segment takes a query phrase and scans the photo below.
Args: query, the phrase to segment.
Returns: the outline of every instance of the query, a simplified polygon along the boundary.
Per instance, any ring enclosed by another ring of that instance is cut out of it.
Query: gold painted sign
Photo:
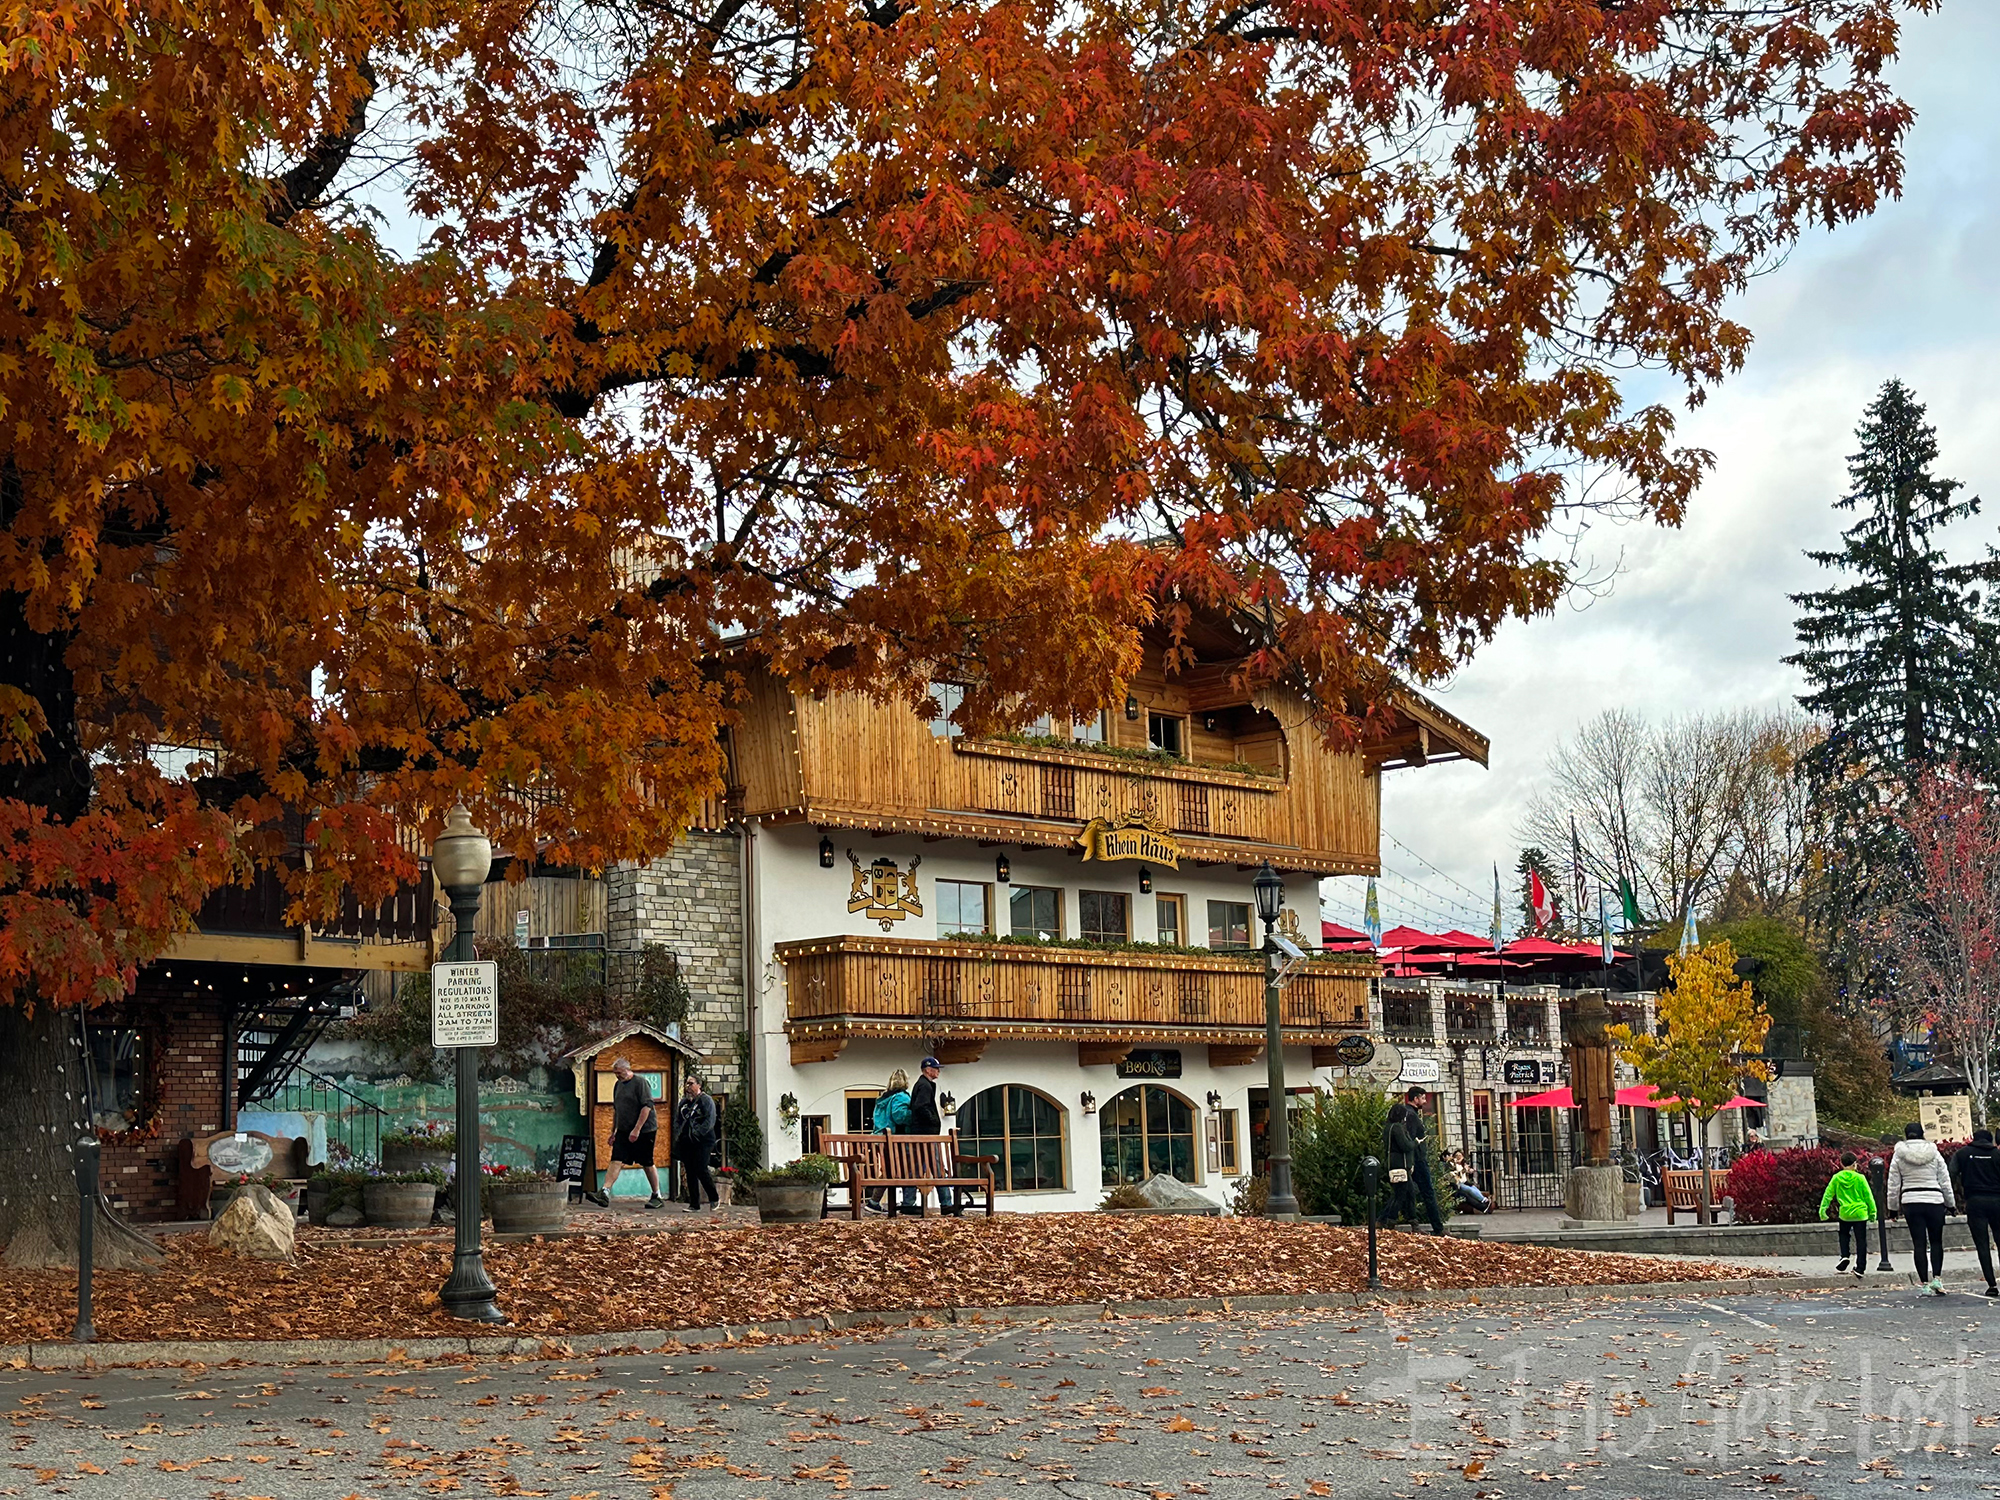
[[[861,913],[878,921],[883,931],[892,931],[892,924],[912,915],[921,916],[923,912],[916,875],[922,857],[913,858],[909,871],[901,872],[893,860],[880,856],[865,870],[850,848],[847,853],[852,869],[852,883],[847,908],[850,913]]]
[[[1162,822],[1138,810],[1133,810],[1114,820],[1098,818],[1087,824],[1077,839],[1085,860],[1117,861],[1126,860],[1155,864],[1177,869],[1181,848]]]

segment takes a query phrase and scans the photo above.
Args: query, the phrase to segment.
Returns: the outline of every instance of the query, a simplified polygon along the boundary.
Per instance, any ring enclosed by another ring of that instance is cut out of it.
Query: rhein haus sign
[[[1086,860],[1115,861],[1135,861],[1177,869],[1181,848],[1163,823],[1138,810],[1131,810],[1115,820],[1098,818],[1087,824],[1076,840]]]

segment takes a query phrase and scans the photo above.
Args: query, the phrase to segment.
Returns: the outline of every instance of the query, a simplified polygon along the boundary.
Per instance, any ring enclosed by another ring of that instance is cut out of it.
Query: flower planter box
[[[824,1217],[827,1188],[818,1182],[769,1182],[756,1185],[756,1199],[761,1223],[815,1223]]]
[[[488,1189],[494,1229],[496,1233],[549,1233],[563,1229],[569,1198],[569,1183],[559,1182],[533,1183]]]
[[[372,1226],[391,1229],[428,1227],[432,1220],[438,1189],[430,1183],[384,1183],[368,1183],[364,1190],[364,1210],[367,1223]]]
[[[386,1141],[382,1145],[382,1171],[391,1175],[436,1169],[449,1177],[455,1157],[455,1149],[415,1143]]]

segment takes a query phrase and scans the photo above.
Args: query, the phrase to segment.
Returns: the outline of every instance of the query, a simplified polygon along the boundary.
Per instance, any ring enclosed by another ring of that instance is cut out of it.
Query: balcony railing
[[[1056,821],[1085,821],[1139,809],[1180,835],[1283,842],[1289,838],[1288,784],[1279,777],[1182,762],[1133,759],[1080,750],[1047,749],[991,740],[954,740],[965,776],[967,805],[984,811]]]
[[[960,941],[929,941],[847,935],[776,945],[786,971],[788,1024],[877,1035],[1048,1035],[1114,1038],[1124,1034],[1261,1033],[1264,1022],[1264,976],[1261,956],[1177,954]],[[1283,1024],[1300,1033],[1330,1034],[1365,1029],[1369,966],[1319,960],[1293,976],[1283,992]]]
[[[314,931],[321,936],[377,942],[422,942],[431,937],[435,907],[433,887],[427,872],[412,884],[400,886],[390,898],[376,905],[363,905],[350,889],[344,892],[340,909],[330,921],[315,925]],[[266,935],[294,930],[285,918],[290,898],[277,871],[259,867],[248,885],[226,885],[212,892],[199,910],[195,925],[204,933]]]

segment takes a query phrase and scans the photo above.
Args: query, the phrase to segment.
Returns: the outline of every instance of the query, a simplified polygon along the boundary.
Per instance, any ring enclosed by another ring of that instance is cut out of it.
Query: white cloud
[[[1681,421],[1684,441],[1713,451],[1717,463],[1681,530],[1604,526],[1588,539],[1601,565],[1623,558],[1611,595],[1505,630],[1438,698],[1493,739],[1492,767],[1448,766],[1390,773],[1384,791],[1384,827],[1444,873],[1433,873],[1385,839],[1384,923],[1435,924],[1408,878],[1462,910],[1471,903],[1459,885],[1490,893],[1492,863],[1512,870],[1518,813],[1550,753],[1583,721],[1620,704],[1654,717],[1739,706],[1784,706],[1799,689],[1796,674],[1779,660],[1793,648],[1791,594],[1826,577],[1801,550],[1835,548],[1845,518],[1831,504],[1845,489],[1845,462],[1861,412],[1883,380],[1900,375],[1929,407],[1943,453],[1938,467],[1993,503],[1948,542],[1967,555],[2000,536],[2000,385],[1991,378],[2000,343],[2000,114],[1991,107],[1991,60],[2000,54],[2000,7],[1956,6],[1933,18],[1912,17],[1894,79],[1919,116],[1906,145],[1905,195],[1862,224],[1812,234],[1785,265],[1758,281],[1735,313],[1757,336],[1746,369]],[[1358,881],[1327,882],[1335,911],[1358,911]]]

